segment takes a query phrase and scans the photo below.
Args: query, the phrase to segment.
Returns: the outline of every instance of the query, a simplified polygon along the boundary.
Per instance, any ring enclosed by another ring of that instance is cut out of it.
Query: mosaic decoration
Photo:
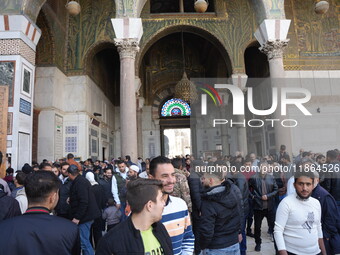
[[[68,153],[73,152],[77,152],[77,137],[65,137],[65,152]]]
[[[20,39],[1,39],[0,42],[0,55],[20,55],[23,57],[32,64],[34,65],[36,56],[35,51],[22,40]]]
[[[190,106],[186,102],[182,100],[177,98],[175,98],[168,100],[163,106],[161,112],[161,116],[164,117],[183,116],[190,116],[191,114],[191,110]]]
[[[77,134],[77,126],[66,126],[65,129],[65,134]]]
[[[20,102],[19,111],[24,114],[31,116],[31,103],[21,98],[20,97]]]
[[[9,93],[8,106],[13,106],[13,102],[14,82],[15,66],[15,62],[11,61],[7,62],[0,62],[0,84],[3,85],[8,85],[9,87]]]
[[[82,9],[80,14],[74,17],[70,17],[69,20],[67,55],[67,70],[76,73],[82,73],[84,66],[84,60],[89,48],[97,42],[102,41],[113,41],[114,37],[114,32],[110,19],[115,17],[115,6],[114,1],[110,0],[95,1],[89,0],[80,0],[81,9]]]

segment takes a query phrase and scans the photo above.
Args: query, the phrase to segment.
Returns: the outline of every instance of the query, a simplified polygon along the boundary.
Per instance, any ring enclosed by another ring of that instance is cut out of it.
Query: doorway
[[[163,130],[164,145],[164,155],[169,158],[173,158],[177,156],[184,156],[188,154],[191,154],[191,132],[190,128],[168,128]]]

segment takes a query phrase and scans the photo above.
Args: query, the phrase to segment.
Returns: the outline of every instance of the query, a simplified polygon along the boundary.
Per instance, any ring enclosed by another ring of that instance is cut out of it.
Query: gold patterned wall
[[[41,11],[38,16],[37,21],[37,26],[42,30],[42,35],[37,46],[37,66],[44,66],[55,65],[61,70],[65,72],[65,63],[67,62],[66,55],[66,42],[65,38],[67,37],[67,25],[66,18],[67,16],[65,7],[63,2],[59,1],[52,0],[48,0],[43,6]]]
[[[330,4],[329,11],[325,14],[321,15],[314,12],[314,0],[286,0],[285,3],[286,18],[292,20],[288,36],[290,40],[288,47],[285,53],[285,58],[284,62],[286,70],[340,70],[340,0],[327,0]]]
[[[69,73],[74,74],[79,74],[83,73],[84,65],[85,65],[84,61],[90,47],[95,44],[101,41],[113,41],[115,36],[111,22],[111,18],[115,18],[115,6],[113,0],[104,0],[100,1],[90,0],[79,0],[82,9],[80,14],[77,16],[69,18],[68,31],[67,59],[68,59],[66,68]]]
[[[194,29],[199,29],[206,32],[208,41],[216,38],[223,46],[228,54],[232,64],[233,72],[244,72],[244,51],[249,44],[254,40],[253,34],[256,28],[255,21],[255,14],[252,10],[251,4],[246,0],[231,0],[226,2],[223,0],[218,0],[215,4],[217,10],[219,10],[219,15],[211,14],[179,14],[174,17],[174,15],[157,15],[149,14],[149,8],[150,2],[147,2],[142,12],[143,24],[144,33],[140,44],[141,50],[141,58],[144,51],[159,38],[177,30],[173,28],[184,26],[191,27]],[[222,15],[221,10],[224,6],[224,15]]]

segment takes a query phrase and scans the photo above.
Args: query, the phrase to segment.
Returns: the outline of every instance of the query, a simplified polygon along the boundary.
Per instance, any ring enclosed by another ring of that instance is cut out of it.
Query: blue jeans
[[[240,255],[240,250],[239,243],[237,243],[233,245],[225,248],[217,249],[207,249],[203,250],[201,254],[206,255]]]
[[[94,252],[89,238],[90,236],[90,229],[93,222],[94,221],[89,221],[82,224],[79,224],[78,226],[80,234],[81,248],[83,252],[83,255],[94,255]]]

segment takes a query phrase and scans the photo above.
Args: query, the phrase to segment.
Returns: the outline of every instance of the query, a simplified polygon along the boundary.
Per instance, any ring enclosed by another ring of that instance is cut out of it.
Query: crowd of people
[[[88,160],[77,162],[72,154],[68,154],[66,159],[53,162],[46,160],[40,163],[25,164],[18,172],[8,167],[5,179],[0,179],[0,254],[117,254],[200,254],[207,255],[212,254],[245,255],[247,251],[247,237],[255,239],[255,251],[260,252],[262,243],[261,234],[262,221],[266,217],[268,225],[268,237],[272,240],[277,254],[310,255],[323,254],[340,254],[340,163],[338,150],[330,150],[324,155],[301,150],[292,162],[283,144],[278,155],[257,156],[252,152],[244,157],[239,152],[235,156],[195,158],[191,155],[170,159],[163,156],[132,162],[129,156],[110,161]]]

